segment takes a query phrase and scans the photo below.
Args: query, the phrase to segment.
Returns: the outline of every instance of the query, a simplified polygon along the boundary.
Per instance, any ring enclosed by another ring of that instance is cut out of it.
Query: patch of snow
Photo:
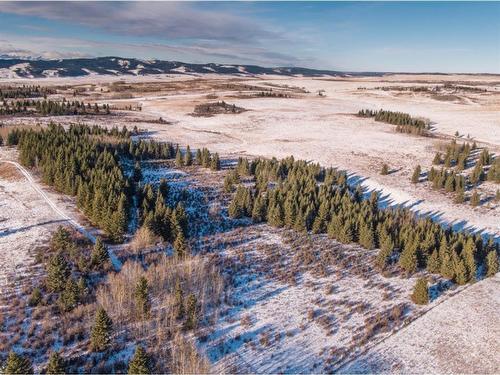
[[[59,69],[47,69],[42,72],[43,75],[47,77],[58,77],[59,75]]]
[[[184,66],[182,65],[176,68],[170,70],[172,71],[179,72],[181,73],[185,73],[189,70]]]
[[[119,59],[118,62],[119,65],[125,68],[127,68],[130,64],[131,63],[127,60],[125,60]]]
[[[96,72],[86,68],[82,68],[82,70],[86,72],[88,75],[95,76],[99,75],[100,74]]]

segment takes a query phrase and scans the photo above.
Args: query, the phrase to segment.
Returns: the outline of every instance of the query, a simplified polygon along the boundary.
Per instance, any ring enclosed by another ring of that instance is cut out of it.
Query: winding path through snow
[[[70,225],[87,238],[93,243],[97,242],[96,241],[96,237],[75,220],[69,216],[58,207],[38,185],[28,170],[15,161],[0,159],[0,162],[7,163],[15,166],[24,176],[27,180],[30,185],[45,201],[53,210],[57,214]],[[110,247],[108,247],[108,250],[111,261],[116,271],[120,271],[122,264],[120,260],[119,260]]]

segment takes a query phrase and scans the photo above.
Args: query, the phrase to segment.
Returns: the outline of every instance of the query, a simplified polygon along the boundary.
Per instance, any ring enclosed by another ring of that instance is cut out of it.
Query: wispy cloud
[[[104,30],[120,35],[143,36],[149,36],[165,38],[196,38],[235,41],[250,41],[257,38],[279,37],[275,31],[268,30],[261,24],[247,17],[239,16],[228,12],[197,9],[190,3],[164,2],[44,2],[4,2],[0,8],[0,12],[28,16],[32,16],[78,24]]]
[[[298,65],[307,61],[287,54],[268,50],[264,48],[258,47],[231,45],[223,45],[216,42],[202,41],[188,45],[174,45],[166,43],[122,43],[95,41],[75,38],[55,37],[25,37],[13,35],[6,35],[8,39],[0,39],[0,54],[23,57],[64,58],[116,55],[126,57],[139,57],[172,59],[203,63],[208,62],[244,62],[248,64],[281,65]],[[15,44],[11,42],[15,39]]]

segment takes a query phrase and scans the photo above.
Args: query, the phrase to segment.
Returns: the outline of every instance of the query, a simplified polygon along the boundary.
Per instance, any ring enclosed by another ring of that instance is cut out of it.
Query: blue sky
[[[203,63],[208,62],[254,64],[269,66],[296,66],[353,71],[456,72],[479,72],[500,73],[500,3],[495,2],[217,2],[17,2],[0,4],[0,55],[37,56],[48,58],[110,56],[164,59]]]

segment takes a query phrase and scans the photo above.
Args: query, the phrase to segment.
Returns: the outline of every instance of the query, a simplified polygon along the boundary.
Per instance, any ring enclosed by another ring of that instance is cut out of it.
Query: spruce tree
[[[32,307],[38,306],[42,301],[42,297],[41,290],[37,287],[35,287],[32,292],[28,300],[28,305]]]
[[[404,247],[404,249],[401,253],[400,257],[399,262],[400,267],[404,269],[407,274],[411,274],[415,272],[417,268],[417,244],[413,241],[408,240]]]
[[[470,203],[472,207],[477,207],[480,203],[480,196],[476,189],[471,196]]]
[[[28,359],[21,355],[11,350],[7,358],[3,372],[6,374],[32,374],[34,373],[32,365]]]
[[[389,169],[387,164],[385,163],[384,163],[381,169],[381,175],[388,175],[389,173]]]
[[[53,235],[51,241],[51,248],[57,252],[62,252],[66,250],[71,241],[71,237],[70,234],[66,228],[62,226],[59,226],[55,233]]]
[[[441,267],[439,255],[438,251],[437,250],[432,252],[430,256],[428,258],[426,267],[429,272],[432,273],[439,273]]]
[[[438,151],[435,155],[435,156],[433,160],[433,164],[436,165],[440,165],[442,162],[441,154]]]
[[[415,284],[413,292],[411,296],[412,301],[417,304],[428,304],[429,300],[428,287],[428,283],[426,278],[419,278]]]
[[[90,347],[91,351],[97,352],[106,350],[111,344],[112,327],[113,325],[112,321],[103,307],[99,307],[97,311],[94,325],[91,332],[90,341]]]
[[[135,288],[135,300],[140,316],[144,318],[148,318],[151,307],[151,304],[149,294],[149,288],[148,283],[145,277],[141,276],[138,281]]]
[[[452,264],[454,272],[454,276],[453,280],[458,284],[463,285],[467,283],[469,279],[469,275],[468,275],[464,260],[459,256],[455,253],[453,253],[452,258]]]
[[[187,318],[184,324],[184,329],[189,330],[196,328],[197,322],[197,300],[194,294],[190,294],[188,297],[186,304],[186,314]]]
[[[66,260],[62,253],[58,252],[59,253],[54,254],[49,261],[47,268],[47,288],[52,292],[59,292],[63,290],[65,286],[67,278],[68,278],[71,272],[70,266]]]
[[[186,243],[184,235],[182,231],[180,231],[177,235],[173,245],[174,253],[175,257],[182,258],[186,256],[188,252],[188,247]]]
[[[186,149],[184,164],[187,166],[191,166],[192,164],[192,155],[191,150],[189,144]]]
[[[177,167],[179,168],[184,166],[184,159],[182,153],[178,147],[176,154],[175,161],[176,168]]]
[[[465,196],[464,191],[463,189],[459,189],[456,193],[453,202],[456,204],[460,204],[464,202],[465,200]]]
[[[210,164],[210,168],[215,171],[217,171],[221,169],[220,161],[218,153],[215,153],[213,156],[213,157]]]
[[[65,362],[58,352],[52,352],[49,358],[49,360],[47,366],[46,374],[65,374],[66,372]]]
[[[59,296],[58,303],[59,307],[61,311],[66,312],[70,311],[76,307],[80,299],[80,289],[75,281],[71,277],[67,280],[65,288]]]
[[[375,246],[375,240],[374,233],[371,227],[370,228],[367,224],[363,223],[360,227],[359,234],[359,244],[366,248],[370,250],[374,248]]]
[[[101,238],[99,237],[98,236],[94,245],[93,248],[91,255],[91,263],[93,268],[100,270],[102,270],[104,266],[109,259],[109,255],[108,251],[106,247],[103,243]]]
[[[415,184],[419,182],[420,177],[421,173],[421,168],[418,164],[414,170],[413,174],[411,178],[411,182]]]
[[[129,363],[128,370],[128,374],[151,374],[151,361],[148,355],[142,346],[138,345],[136,348],[134,355]]]
[[[495,275],[498,272],[499,268],[499,263],[498,256],[496,250],[490,250],[487,255],[486,258],[486,275],[487,277],[491,277]]]
[[[380,246],[380,250],[376,258],[376,264],[379,268],[383,270],[388,264],[390,260],[392,254],[394,250],[395,244],[393,240],[391,235],[387,234],[381,236]]]

